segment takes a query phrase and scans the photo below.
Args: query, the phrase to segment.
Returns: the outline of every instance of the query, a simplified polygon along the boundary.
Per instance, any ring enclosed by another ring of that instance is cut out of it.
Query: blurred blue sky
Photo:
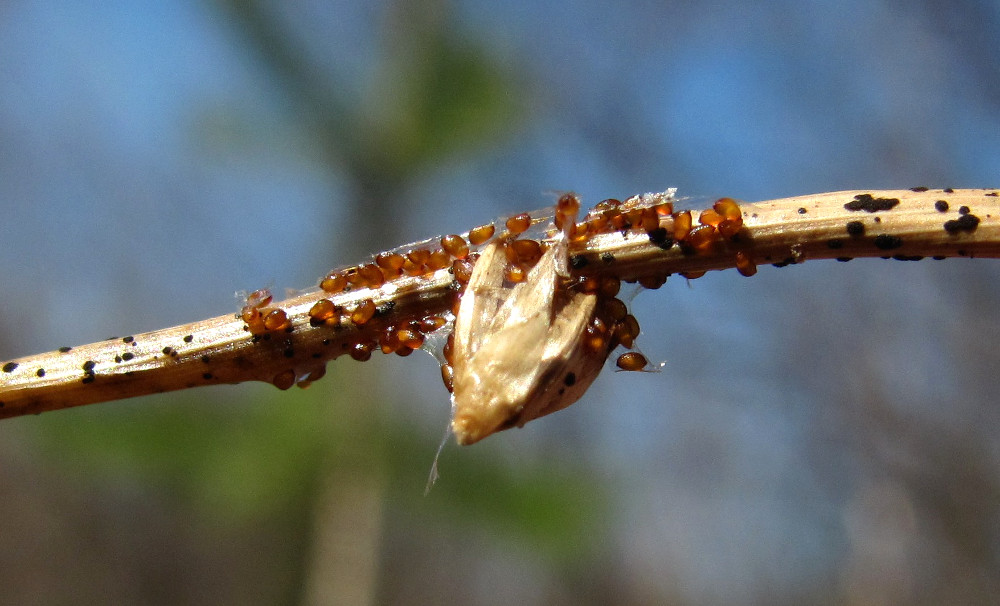
[[[638,2],[427,3],[431,22],[490,60],[503,77],[516,119],[469,150],[423,167],[408,179],[393,210],[375,218],[392,229],[360,235],[351,201],[361,188],[339,151],[320,150],[301,109],[248,43],[230,14],[212,2],[47,2],[15,0],[0,6],[0,281],[5,291],[0,360],[236,311],[235,290],[310,286],[326,270],[409,240],[467,229],[499,216],[550,204],[549,191],[573,189],[588,202],[678,186],[682,195],[756,200],[841,189],[931,187],[996,187],[1000,181],[1000,7],[996,2]],[[635,300],[646,355],[668,362],[660,374],[606,373],[582,401],[566,412],[494,438],[482,447],[514,462],[541,457],[581,458],[620,500],[610,526],[635,598],[670,594],[687,603],[737,603],[772,590],[794,601],[797,587],[824,582],[850,596],[880,583],[859,572],[868,563],[892,570],[901,587],[893,599],[917,598],[935,552],[920,552],[942,532],[916,490],[892,470],[928,465],[914,444],[884,444],[865,411],[872,400],[916,425],[982,445],[986,468],[999,476],[994,341],[1000,334],[1000,270],[993,261],[903,263],[870,260],[763,269],[750,281],[728,271],[688,283],[676,278]],[[392,20],[393,3],[277,2],[265,10],[321,78],[317,84],[361,120],[377,119],[407,75],[385,70],[393,44],[410,36],[406,21]],[[376,359],[368,365],[399,382],[383,386],[384,406],[426,430],[428,462],[446,415],[446,397],[431,359]],[[911,526],[879,525],[880,503],[915,511]],[[449,467],[460,466],[463,452],[450,448],[441,460],[445,492]],[[879,553],[858,545],[879,529]],[[1000,535],[988,537],[995,555]]]

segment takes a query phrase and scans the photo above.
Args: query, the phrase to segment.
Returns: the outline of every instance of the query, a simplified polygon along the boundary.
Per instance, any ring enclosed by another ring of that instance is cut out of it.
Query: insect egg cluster
[[[295,384],[303,386],[323,375],[326,360],[345,354],[359,361],[369,360],[374,352],[406,356],[423,347],[440,359],[442,380],[450,392],[454,389],[455,319],[459,314],[464,294],[485,248],[495,244],[501,292],[526,283],[545,254],[559,242],[557,293],[552,304],[557,308],[574,295],[592,295],[596,302],[589,310],[582,336],[572,343],[586,370],[567,377],[567,388],[578,381],[585,387],[590,381],[578,374],[597,374],[610,352],[620,345],[629,351],[618,357],[617,367],[634,372],[648,367],[647,359],[634,348],[640,325],[619,297],[622,282],[615,274],[614,256],[607,252],[598,259],[568,254],[569,247],[579,249],[596,235],[618,233],[626,237],[641,233],[664,251],[677,246],[686,254],[704,254],[715,250],[720,243],[734,243],[743,227],[741,210],[735,201],[724,197],[695,219],[691,211],[674,212],[672,192],[603,200],[579,219],[580,199],[571,192],[560,196],[549,212],[523,213],[472,229],[464,234],[453,234],[375,255],[368,263],[331,271],[318,281],[317,297],[298,321],[289,310],[272,304],[272,295],[266,288],[250,293],[239,315],[256,340],[281,338],[291,367],[275,375],[270,382],[283,389]],[[392,310],[396,296],[430,278],[440,279],[445,271],[452,282],[451,309],[408,307],[406,314]],[[342,348],[298,362],[293,344],[295,330],[306,329],[341,331],[350,326],[357,327]],[[746,276],[757,271],[747,252],[736,247],[737,268]],[[636,280],[644,288],[654,289],[664,285],[667,275],[647,275]],[[598,262],[598,270],[575,271]],[[684,276],[694,278],[702,274],[689,273]]]

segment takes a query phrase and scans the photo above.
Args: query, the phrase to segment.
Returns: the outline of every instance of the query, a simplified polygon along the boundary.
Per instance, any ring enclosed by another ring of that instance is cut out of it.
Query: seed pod
[[[523,282],[504,289],[507,260],[497,241],[486,247],[476,265],[457,314],[453,353],[453,411],[452,430],[459,444],[472,444],[493,433],[514,426],[522,426],[530,420],[566,407],[580,398],[600,371],[609,352],[608,343],[603,340],[596,349],[588,346],[586,329],[597,308],[597,295],[570,290],[561,291],[557,268],[566,263],[565,241],[561,241],[545,253]]]

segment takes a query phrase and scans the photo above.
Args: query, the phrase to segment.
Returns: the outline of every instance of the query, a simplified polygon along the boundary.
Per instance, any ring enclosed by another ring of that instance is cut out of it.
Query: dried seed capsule
[[[374,302],[370,299],[365,299],[359,303],[351,314],[351,321],[358,325],[362,325],[365,324],[374,316],[376,309]]]
[[[470,230],[468,237],[470,243],[477,246],[486,242],[495,234],[495,226],[491,224],[492,225],[484,225]]]
[[[547,250],[526,281],[509,289],[503,284],[508,262],[496,241],[486,248],[476,266],[455,322],[453,415],[452,430],[459,444],[471,444],[499,430],[523,424],[535,418],[564,408],[579,399],[601,369],[607,354],[587,351],[585,329],[596,308],[597,296],[570,291],[562,298],[557,268],[566,262],[565,240]]]
[[[517,235],[527,230],[531,225],[531,217],[526,213],[521,213],[510,218],[506,221],[505,225],[510,234]]]
[[[740,274],[747,277],[753,276],[757,271],[757,267],[755,263],[749,255],[749,254],[744,251],[737,251],[736,256],[736,266]]]
[[[452,234],[454,235],[447,235],[441,239],[441,244],[443,248],[448,254],[457,259],[464,259],[468,256],[469,250],[467,243],[465,241],[461,236]]]
[[[627,371],[641,371],[648,365],[648,361],[643,354],[636,352],[626,352],[618,357],[616,364],[620,369]]]

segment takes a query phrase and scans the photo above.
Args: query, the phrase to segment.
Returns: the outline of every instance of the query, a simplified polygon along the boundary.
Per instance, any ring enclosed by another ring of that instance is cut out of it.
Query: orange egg
[[[616,363],[619,368],[626,371],[641,371],[648,365],[648,361],[643,354],[636,352],[626,352],[618,357]]]

